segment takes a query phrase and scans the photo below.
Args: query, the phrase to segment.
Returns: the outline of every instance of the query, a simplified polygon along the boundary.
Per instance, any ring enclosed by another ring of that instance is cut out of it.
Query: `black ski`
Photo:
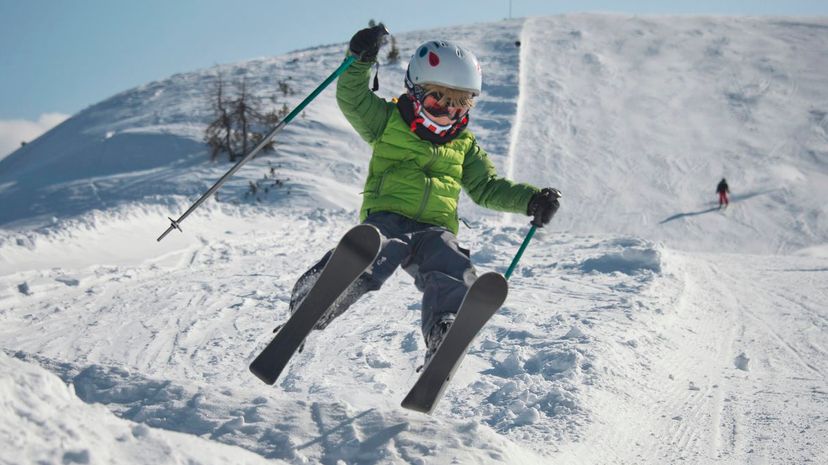
[[[439,347],[421,373],[417,381],[401,404],[404,408],[430,414],[440,399],[450,380],[466,353],[474,338],[505,301],[508,291],[506,279],[500,274],[491,272],[481,275],[467,291],[454,322]]]
[[[380,250],[381,238],[379,231],[374,226],[362,224],[353,228],[341,239],[326,265],[320,274],[318,279],[299,306],[269,344],[250,364],[250,371],[265,383],[273,385],[293,355],[331,304],[374,262]]]

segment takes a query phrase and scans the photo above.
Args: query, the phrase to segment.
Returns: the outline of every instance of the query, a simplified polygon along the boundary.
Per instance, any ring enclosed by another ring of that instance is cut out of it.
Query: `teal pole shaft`
[[[268,144],[273,137],[279,132],[301,112],[323,90],[349,67],[358,58],[352,55],[347,57],[339,67],[329,76],[307,97],[292,111],[282,120],[249,152],[226,173],[181,216],[176,221],[169,217],[171,224],[168,228],[156,241],[160,241],[175,228],[181,231],[180,223],[188,216],[225,183],[227,179],[237,172],[243,165],[251,159]]]
[[[527,234],[516,255],[512,261],[504,277],[508,280],[513,273],[524,252],[536,231],[537,227],[533,224],[531,228]]]
[[[333,81],[347,69],[358,57],[351,55],[344,60],[344,62],[307,97],[290,113],[284,118],[284,124],[291,122],[313,99]]]

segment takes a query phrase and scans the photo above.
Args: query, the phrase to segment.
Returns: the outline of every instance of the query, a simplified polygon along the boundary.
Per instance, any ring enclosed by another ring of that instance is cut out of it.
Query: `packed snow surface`
[[[277,107],[296,104],[342,62],[344,43],[182,74],[129,90],[84,110],[0,162],[0,464],[37,463],[523,464],[828,463],[828,215],[828,20],[808,18],[633,17],[606,15],[570,15],[464,26],[397,35],[403,58],[429,37],[457,40],[479,54],[485,83],[470,126],[503,176],[564,191],[561,210],[549,226],[538,231],[510,282],[510,297],[475,342],[432,417],[399,408],[423,360],[419,296],[411,277],[401,271],[321,332],[313,333],[274,386],[263,385],[246,368],[288,315],[289,293],[297,277],[355,223],[370,152],[337,109],[333,89],[327,89],[278,136],[277,150],[254,159],[164,241],[155,242],[162,231],[232,165],[210,161],[201,137],[210,117],[210,90],[220,75],[226,83],[246,79],[249,90]],[[505,272],[528,229],[526,217],[487,211],[462,198],[460,238],[479,270]],[[382,59],[379,94],[389,99],[401,92],[405,63]],[[716,208],[715,185],[726,176],[733,196],[728,210]],[[279,82],[288,82],[294,92],[280,93]]]

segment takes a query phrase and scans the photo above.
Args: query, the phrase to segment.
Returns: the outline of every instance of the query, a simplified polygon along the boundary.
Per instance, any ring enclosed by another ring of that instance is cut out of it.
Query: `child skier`
[[[337,102],[345,117],[373,150],[360,215],[361,221],[378,228],[384,239],[377,259],[328,310],[314,329],[322,329],[367,292],[379,289],[397,268],[401,267],[414,277],[416,286],[422,293],[422,329],[427,348],[426,364],[451,324],[468,288],[476,280],[476,272],[470,260],[469,251],[460,246],[457,239],[458,223],[457,206],[461,187],[479,205],[499,211],[528,214],[540,226],[548,223],[558,208],[560,193],[552,188],[541,189],[525,184],[519,184],[497,176],[494,167],[467,127],[474,98],[481,93],[482,74],[476,57],[467,49],[447,41],[429,41],[419,46],[410,60],[405,80],[406,92],[395,102],[387,102],[369,90],[370,73],[387,30],[382,25],[358,31],[350,41],[348,53],[359,58],[337,79]],[[300,278],[294,287],[290,303],[291,313],[306,295],[330,256],[330,252]]]

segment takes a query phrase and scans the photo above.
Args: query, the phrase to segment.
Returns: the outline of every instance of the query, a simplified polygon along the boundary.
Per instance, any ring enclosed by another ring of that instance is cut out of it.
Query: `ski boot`
[[[442,317],[433,325],[425,336],[425,340],[427,348],[424,364],[417,369],[417,372],[421,371],[429,362],[437,350],[448,331],[454,320],[455,316],[451,314]]]

